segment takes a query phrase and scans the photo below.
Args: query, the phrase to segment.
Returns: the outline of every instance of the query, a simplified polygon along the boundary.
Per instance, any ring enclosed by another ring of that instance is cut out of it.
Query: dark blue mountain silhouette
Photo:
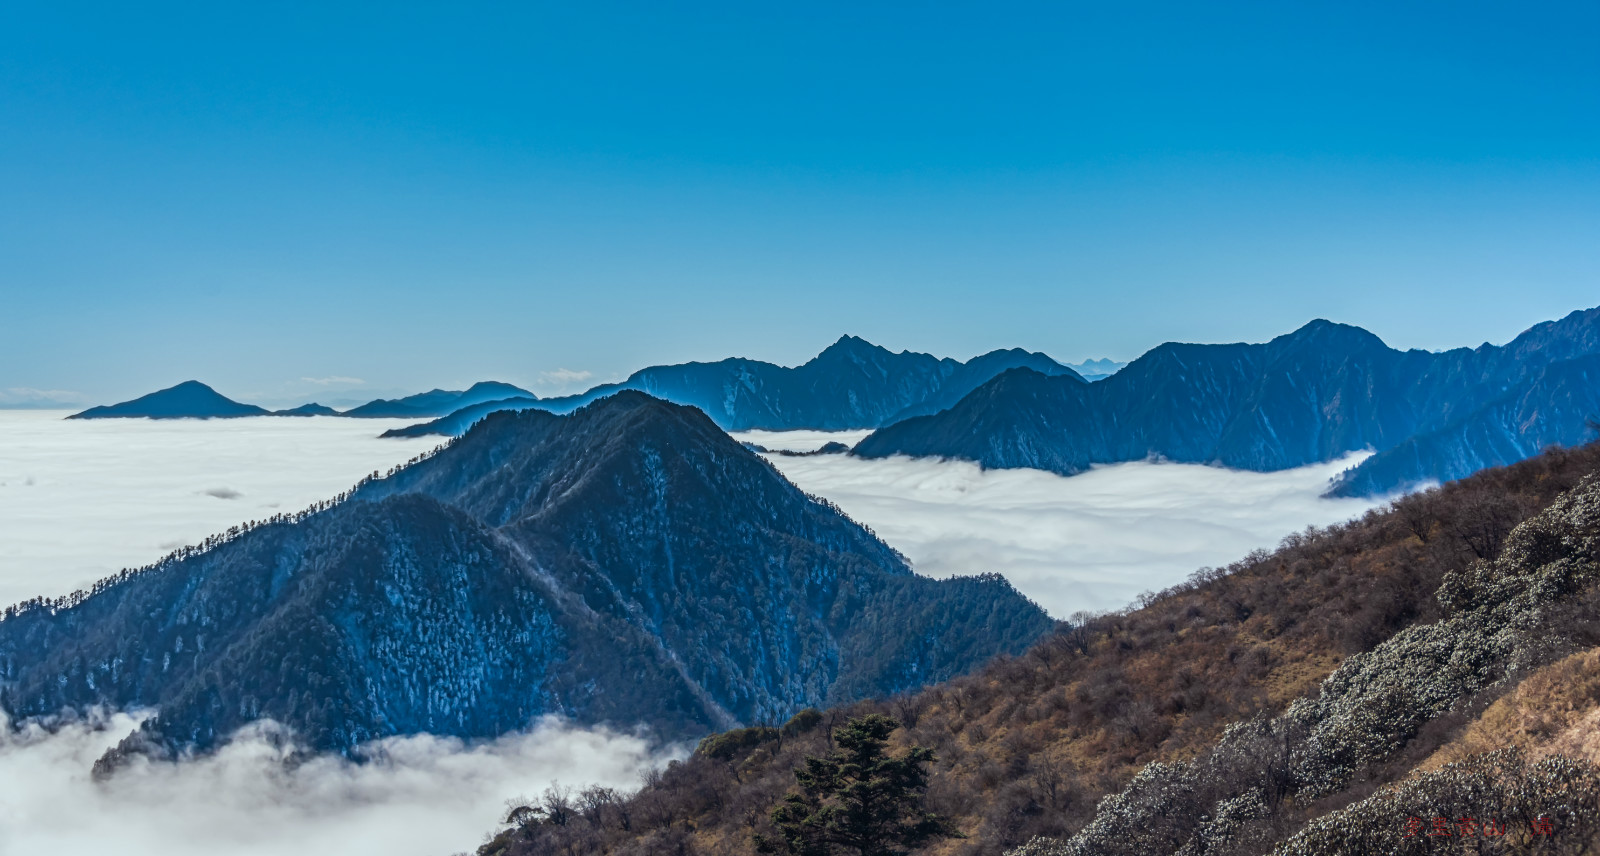
[[[534,394],[513,385],[494,381],[478,382],[465,391],[456,391],[436,389],[398,399],[378,399],[345,411],[340,415],[362,418],[429,418],[447,415],[462,408],[500,399],[516,398],[537,399]]]
[[[271,414],[278,416],[335,416],[340,415],[338,411],[330,407],[313,402],[293,408],[275,411]]]
[[[994,351],[964,362],[913,352],[894,353],[854,336],[844,336],[805,364],[791,368],[737,357],[714,362],[648,367],[637,372],[621,383],[602,385],[578,395],[527,401],[508,396],[500,405],[462,410],[434,422],[388,432],[385,436],[457,435],[492,410],[537,408],[555,413],[569,412],[599,398],[624,389],[640,390],[662,399],[699,408],[725,430],[843,430],[879,427],[910,416],[935,412],[953,405],[970,391],[1006,369],[1024,367],[1081,384],[1077,374],[1044,355],[1018,349]]]
[[[1383,493],[1432,480],[1443,481],[1529,457],[1551,444],[1575,445],[1594,438],[1591,422],[1600,412],[1600,309],[1591,309],[1533,327],[1502,348],[1490,345],[1439,353],[1393,350],[1364,329],[1318,320],[1265,344],[1194,345],[1170,343],[1157,347],[1108,378],[1088,385],[1020,369],[1004,372],[942,413],[900,421],[867,437],[853,451],[868,458],[900,454],[968,459],[994,468],[1031,467],[1071,475],[1094,464],[1157,458],[1269,472],[1329,460],[1369,447],[1379,452],[1343,477],[1332,491],[1343,496]]]
[[[269,411],[256,406],[233,401],[201,382],[191,380],[129,401],[111,405],[94,407],[66,418],[73,419],[122,418],[138,417],[156,419],[189,418],[226,418],[271,415]]]
[[[381,437],[415,437],[432,435],[457,436],[465,433],[473,425],[491,413],[506,411],[514,412],[531,409],[539,409],[549,413],[552,408],[546,406],[551,399],[542,400],[524,397],[514,397],[485,402],[462,408],[447,415],[431,421],[385,431]],[[571,412],[566,406],[556,406],[558,412]]]

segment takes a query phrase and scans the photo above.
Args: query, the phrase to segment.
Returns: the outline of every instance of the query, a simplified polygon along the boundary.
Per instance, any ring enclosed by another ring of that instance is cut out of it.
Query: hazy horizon
[[[295,378],[273,391],[244,392],[217,390],[233,400],[273,408],[284,408],[314,401],[341,410],[378,399],[399,398],[436,389],[463,390],[480,381],[509,382],[545,398],[579,393],[603,384],[620,382],[637,370],[667,363],[653,362],[632,367],[623,373],[599,378],[591,372],[563,368],[534,374],[530,380],[522,370],[512,369],[480,376],[461,376],[452,381],[412,387],[377,387],[360,378],[333,375]],[[45,390],[28,387],[0,387],[0,410],[58,410],[69,412],[95,405],[118,403],[190,380],[198,380],[214,388],[218,385],[196,373],[146,388],[121,392],[107,399],[90,401],[75,390]],[[1090,357],[1068,360],[1045,351],[1046,355],[1069,367],[1105,362],[1126,365],[1164,342],[1158,342],[1128,358]],[[1583,304],[1549,318],[1539,319],[1501,340],[1454,344],[1434,351],[1504,344],[1536,323],[1558,320],[1571,312],[1593,308]],[[841,337],[853,334],[846,332],[819,344],[815,352],[786,364],[745,354],[724,354],[701,362],[732,358],[754,359],[792,367],[803,364]],[[967,354],[946,354],[912,347],[888,350],[899,352],[928,353],[936,357],[967,361],[986,352]],[[1259,339],[1264,342],[1302,327],[1304,323]],[[1232,344],[1224,341],[1184,340],[1201,344]],[[1031,351],[1039,350],[1015,344],[990,350],[1018,347]],[[1322,318],[1367,329],[1360,324]],[[299,389],[300,393],[287,393],[287,389]],[[868,339],[872,344],[885,347],[882,343]]]

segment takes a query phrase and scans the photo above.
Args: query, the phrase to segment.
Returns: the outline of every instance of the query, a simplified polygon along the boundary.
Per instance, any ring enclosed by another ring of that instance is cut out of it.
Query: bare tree
[[[622,802],[621,795],[614,789],[597,785],[592,785],[577,793],[577,810],[589,824],[597,829],[602,827],[608,818],[614,816]]]
[[[557,826],[566,826],[575,815],[575,808],[572,798],[572,788],[553,782],[541,795],[541,807],[544,813],[546,823]]]

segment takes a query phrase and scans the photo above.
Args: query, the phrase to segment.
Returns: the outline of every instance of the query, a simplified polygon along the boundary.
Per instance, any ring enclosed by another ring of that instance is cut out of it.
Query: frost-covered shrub
[[[1498,557],[1447,575],[1437,594],[1450,617],[1433,624],[1406,628],[1367,652],[1351,656],[1323,682],[1318,697],[1299,699],[1277,718],[1252,720],[1231,726],[1210,753],[1188,764],[1150,764],[1122,791],[1101,801],[1091,822],[1066,842],[1037,838],[1011,856],[1101,856],[1179,853],[1189,856],[1222,851],[1263,834],[1255,822],[1271,816],[1285,796],[1309,800],[1344,790],[1358,772],[1390,757],[1430,721],[1508,676],[1519,662],[1555,645],[1539,628],[1546,608],[1600,580],[1600,480],[1591,475],[1545,510],[1510,532]],[[1525,802],[1560,792],[1557,781],[1586,782],[1591,774],[1553,762],[1534,766]],[[1469,794],[1487,793],[1483,780],[1509,761],[1500,760],[1430,782],[1433,789],[1452,787]],[[1600,819],[1600,807],[1586,803],[1581,786],[1576,811]],[[1298,850],[1289,852],[1391,852],[1378,845],[1342,850]]]
[[[1319,818],[1275,849],[1274,856],[1365,856],[1378,853],[1399,856],[1461,852],[1492,854],[1527,852],[1534,843],[1543,843],[1550,852],[1578,854],[1600,852],[1600,767],[1558,755],[1530,763],[1515,749],[1482,754],[1383,789],[1368,798]],[[1450,835],[1429,835],[1435,818],[1441,819]],[[1541,820],[1549,822],[1544,836],[1536,831]]]
[[[1123,791],[1108,796],[1102,800],[1091,823],[1056,852],[1068,856],[1097,853],[1156,853],[1171,852],[1189,838],[1190,818],[1200,781],[1189,764],[1151,763],[1141,770]]]
[[[1251,822],[1270,815],[1276,805],[1293,790],[1292,765],[1294,747],[1304,739],[1304,728],[1297,722],[1259,717],[1231,725],[1212,752],[1190,763],[1149,764],[1121,791],[1102,799],[1091,822],[1075,836],[1065,842],[1039,838],[1015,852],[1035,856],[1074,856],[1171,853],[1196,856],[1259,837]]]
[[[1064,844],[1060,840],[1043,836],[1037,836],[1023,845],[1008,852],[1007,856],[1059,856],[1063,851]]]
[[[1514,529],[1496,560],[1475,562],[1463,572],[1448,574],[1438,594],[1442,603],[1455,614],[1442,622],[1403,630],[1369,652],[1353,656],[1324,681],[1318,699],[1298,702],[1286,715],[1314,724],[1297,768],[1308,792],[1313,795],[1332,793],[1344,787],[1357,769],[1385,758],[1417,732],[1423,724],[1503,677],[1520,651],[1548,642],[1535,634],[1543,608],[1597,580],[1596,549],[1600,539],[1600,481],[1591,475],[1543,512]]]
[[[1215,816],[1204,820],[1186,845],[1178,851],[1178,856],[1200,856],[1261,838],[1262,831],[1251,822],[1268,817],[1271,813],[1262,788],[1253,788],[1243,794],[1217,803]]]
[[[1357,770],[1384,758],[1417,733],[1422,725],[1498,679],[1516,646],[1516,631],[1508,627],[1492,628],[1477,615],[1450,619],[1433,625],[1408,628],[1370,652],[1353,656],[1324,682],[1319,699],[1299,701],[1285,716],[1312,724],[1308,740],[1297,755],[1296,772],[1303,789],[1317,796],[1341,790]]]

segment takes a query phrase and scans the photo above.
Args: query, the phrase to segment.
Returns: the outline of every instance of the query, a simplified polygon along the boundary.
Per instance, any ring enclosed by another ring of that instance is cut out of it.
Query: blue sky
[[[1067,360],[1133,357],[1159,342],[1263,340],[1318,316],[1364,325],[1397,347],[1439,348],[1506,340],[1528,325],[1600,301],[1600,4],[1021,4],[573,4],[103,5],[0,3],[0,390],[59,390],[106,402],[195,376],[240,399],[352,398],[498,377],[554,393],[560,369],[604,381],[648,364],[739,355],[796,364],[847,331],[888,346],[962,357],[1019,345]]]

